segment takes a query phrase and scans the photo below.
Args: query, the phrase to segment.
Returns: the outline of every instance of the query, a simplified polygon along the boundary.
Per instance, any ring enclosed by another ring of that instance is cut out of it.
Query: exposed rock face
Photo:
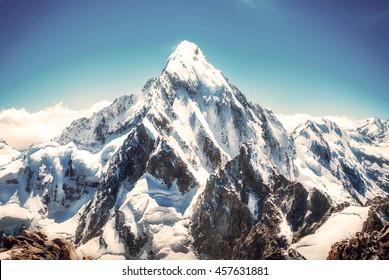
[[[148,162],[146,170],[148,172],[156,178],[160,179],[168,185],[169,189],[173,183],[177,184],[181,193],[185,193],[189,190],[197,186],[198,183],[189,170],[186,164],[180,157],[175,154],[173,149],[168,145],[167,145],[166,141],[162,141],[160,149],[158,153],[152,156]]]
[[[370,208],[367,220],[363,224],[362,232],[357,233],[355,237],[338,242],[332,245],[328,257],[331,260],[356,260],[360,259],[369,260],[378,259],[385,260],[389,260],[389,196],[384,198],[380,197],[377,197],[367,203]]]
[[[219,172],[218,177],[212,176],[208,181],[206,189],[203,194],[204,203],[195,215],[192,230],[194,237],[194,245],[199,253],[206,258],[225,259],[229,259],[233,258],[233,249],[239,242],[240,236],[246,236],[251,228],[250,213],[246,205],[243,204],[238,194],[232,192],[228,188],[227,175],[223,172]]]
[[[47,236],[40,232],[23,231],[21,235],[15,236],[3,236],[0,248],[0,253],[5,259],[22,260],[78,260],[79,258],[73,246],[66,240],[58,238],[52,240],[48,240]],[[91,259],[90,257],[86,257],[83,259]]]
[[[116,211],[115,223],[115,227],[118,232],[119,236],[123,241],[125,245],[125,250],[126,250],[125,254],[126,258],[134,258],[139,253],[141,249],[149,240],[148,235],[144,234],[138,238],[136,238],[134,234],[131,231],[131,227],[126,225],[125,224],[125,215],[119,210]],[[105,243],[101,235],[100,239],[101,238],[102,243]],[[105,247],[108,244],[104,244]]]
[[[102,182],[99,186],[96,194],[88,204],[80,219],[80,223],[76,232],[76,244],[81,241],[86,242],[92,238],[100,236],[102,232],[102,229],[110,217],[110,212],[117,201],[120,187],[123,183],[132,188],[134,183],[143,175],[150,155],[154,148],[155,140],[151,138],[144,126],[140,125],[130,134],[119,151],[112,160],[109,168]]]
[[[200,147],[201,147],[207,160],[206,162],[208,166],[214,170],[216,170],[218,166],[219,167],[222,162],[222,155],[220,151],[216,146],[212,140],[202,131],[204,130],[200,130],[200,131],[196,136],[198,142]]]
[[[292,227],[292,231],[297,231],[302,225],[303,224],[303,220],[306,214],[308,209],[306,201],[308,197],[308,193],[306,189],[300,184],[296,184],[292,186],[288,189],[291,189],[289,195],[293,196],[291,203],[290,211],[287,213],[286,218],[288,222]],[[280,192],[285,192],[288,190],[280,190]]]
[[[203,258],[220,259],[239,259],[300,258],[299,254],[285,253],[289,243],[281,233],[280,225],[284,216],[287,222],[295,233],[294,240],[314,231],[319,221],[330,212],[330,205],[326,197],[316,189],[309,192],[300,184],[291,182],[281,175],[269,173],[271,179],[263,177],[267,172],[258,172],[258,166],[262,165],[260,156],[255,162],[255,146],[245,145],[238,156],[226,164],[225,168],[221,168],[217,174],[210,177],[193,215],[192,232],[194,239],[194,245],[198,252]]]
[[[389,196],[385,197],[386,198],[378,197],[375,198],[371,201],[367,202],[367,206],[371,205],[369,210],[368,217],[363,226],[362,232],[370,233],[374,231],[379,231],[384,227],[385,223],[389,222]]]

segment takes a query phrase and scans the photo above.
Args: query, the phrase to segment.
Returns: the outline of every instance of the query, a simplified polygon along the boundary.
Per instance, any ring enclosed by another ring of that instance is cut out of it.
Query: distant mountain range
[[[375,117],[346,126],[329,119],[306,116],[303,121],[281,118],[282,123],[273,112],[249,101],[222,73],[209,63],[200,48],[191,42],[183,41],[169,57],[163,70],[158,77],[150,79],[139,94],[119,97],[110,105],[86,118],[75,120],[55,140],[34,146],[22,152],[9,147],[3,140],[0,144],[0,230],[3,234],[18,234],[23,229],[42,232],[50,238],[63,238],[74,244],[79,255],[85,255],[100,259],[281,259],[326,258],[332,244],[360,230],[368,217],[370,201],[377,197],[387,196],[389,191],[389,122]],[[383,225],[389,221],[389,212],[377,216]]]

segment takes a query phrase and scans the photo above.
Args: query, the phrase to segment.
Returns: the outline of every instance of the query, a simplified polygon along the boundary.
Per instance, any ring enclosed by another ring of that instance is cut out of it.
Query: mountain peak
[[[182,81],[186,81],[192,84],[198,84],[200,83],[212,89],[223,87],[228,87],[228,83],[222,73],[211,65],[207,60],[201,49],[195,44],[186,40],[184,40],[178,45],[173,53],[168,58],[164,72]]]
[[[184,40],[177,46],[175,50],[169,58],[168,61],[177,59],[180,60],[184,60],[187,62],[191,60],[195,60],[193,61],[199,60],[206,61],[206,58],[200,48],[195,44],[186,40]]]

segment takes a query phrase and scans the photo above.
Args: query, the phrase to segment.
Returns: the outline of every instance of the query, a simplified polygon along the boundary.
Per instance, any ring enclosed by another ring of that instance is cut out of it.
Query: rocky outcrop
[[[375,230],[370,233],[365,233],[361,232],[357,233],[355,237],[351,239],[347,239],[336,243],[332,245],[327,259],[332,260],[389,260],[389,223],[387,223],[380,232]]]
[[[370,211],[369,209],[368,217],[365,222],[363,226],[362,232],[371,233],[374,231],[380,231],[384,226],[386,222],[389,222],[389,196],[385,197],[377,197],[372,200],[367,202],[365,206],[370,206]]]
[[[366,260],[372,260],[376,259],[387,260],[389,259],[389,196],[385,197],[377,197],[367,202],[365,206],[370,206],[368,216],[362,227],[362,231],[357,233],[354,238],[343,240],[332,245],[328,257],[331,260],[357,260],[361,259]]]
[[[138,239],[131,231],[131,227],[126,225],[125,224],[125,214],[117,209],[115,219],[115,227],[118,232],[119,237],[120,237],[125,245],[125,256],[128,260],[137,256],[141,249],[149,240],[148,236],[144,232]],[[106,248],[107,246],[102,236],[100,238],[100,243],[104,243],[103,244]]]
[[[146,171],[158,179],[161,179],[169,188],[175,183],[178,187],[181,193],[184,194],[195,187],[199,185],[199,184],[194,177],[183,160],[175,154],[174,150],[167,144],[165,140],[162,140],[161,144],[157,153],[150,157],[150,159],[147,164]]]
[[[212,170],[216,170],[220,165],[222,162],[222,155],[219,149],[220,148],[217,148],[215,144],[204,131],[202,127],[200,128],[202,128],[196,136],[197,141],[203,152],[207,160],[207,164]]]
[[[197,249],[198,253],[205,258],[224,259],[231,259],[233,256],[233,249],[239,242],[240,236],[246,236],[251,228],[250,213],[246,205],[243,204],[237,193],[233,193],[229,188],[227,176],[222,170],[217,176],[213,176],[208,180],[206,188],[203,194],[203,205],[199,206],[198,210],[195,214],[192,226],[192,233],[194,237],[194,245]]]
[[[75,249],[68,241],[58,238],[52,240],[48,240],[47,236],[40,232],[31,232],[24,230],[21,235],[13,236],[3,236],[0,248],[0,255],[2,259],[23,260],[78,260],[79,258]],[[88,256],[87,257],[83,257],[83,259],[93,259]]]
[[[297,251],[295,249],[289,248],[288,250],[280,249],[277,250],[270,255],[265,258],[265,260],[305,260],[307,259],[303,256]]]

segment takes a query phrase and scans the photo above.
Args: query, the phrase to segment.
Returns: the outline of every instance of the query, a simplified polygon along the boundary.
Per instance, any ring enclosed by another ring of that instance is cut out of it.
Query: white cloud
[[[31,145],[51,140],[56,136],[74,120],[83,117],[90,117],[95,112],[111,104],[111,102],[104,100],[93,105],[88,109],[76,111],[70,109],[62,103],[56,104],[53,106],[34,113],[29,112],[24,109],[17,109],[13,108],[0,111],[0,139],[4,139],[7,143],[9,145],[17,149],[23,149],[27,148]]]
[[[296,127],[305,122],[308,120],[311,120],[320,123],[324,119],[334,122],[341,128],[344,129],[355,127],[360,121],[349,118],[345,116],[322,116],[324,117],[312,116],[307,114],[295,113],[297,114],[288,115],[280,114],[276,114],[276,116],[280,121],[284,127],[288,132],[292,132]]]

